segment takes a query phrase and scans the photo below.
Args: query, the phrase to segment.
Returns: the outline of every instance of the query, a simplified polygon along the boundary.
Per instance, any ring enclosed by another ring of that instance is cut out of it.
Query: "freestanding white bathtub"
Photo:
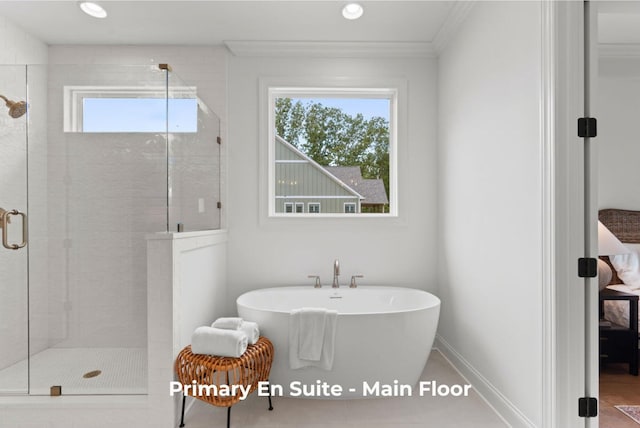
[[[376,396],[368,386],[376,385],[380,387],[406,385],[414,386],[419,379],[432,347],[439,317],[440,301],[436,296],[421,290],[406,288],[378,286],[359,286],[355,288],[319,288],[307,287],[285,287],[261,289],[245,293],[236,300],[239,317],[259,324],[261,334],[271,340],[276,350],[270,377],[271,384],[283,386],[283,395],[317,398],[366,398]],[[306,367],[295,370],[289,369],[288,336],[290,311],[305,307],[319,307],[338,310],[333,367],[329,371],[314,367]],[[323,385],[339,385],[342,390],[339,396],[318,390]]]

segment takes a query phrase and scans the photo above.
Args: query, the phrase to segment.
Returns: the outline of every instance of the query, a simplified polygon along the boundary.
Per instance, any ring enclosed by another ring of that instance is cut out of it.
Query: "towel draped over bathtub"
[[[319,367],[326,370],[330,370],[333,364],[337,318],[337,311],[323,308],[302,308],[291,311],[289,322],[289,353],[290,369],[297,369],[309,366]]]

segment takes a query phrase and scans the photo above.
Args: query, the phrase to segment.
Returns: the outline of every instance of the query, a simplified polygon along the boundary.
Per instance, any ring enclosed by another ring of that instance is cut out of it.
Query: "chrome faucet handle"
[[[308,278],[315,278],[315,283],[314,288],[321,288],[320,276],[318,275],[308,275]]]
[[[348,287],[352,288],[356,288],[357,286],[356,282],[356,278],[362,278],[365,276],[361,274],[357,274],[359,275],[354,275],[351,277],[350,286]]]

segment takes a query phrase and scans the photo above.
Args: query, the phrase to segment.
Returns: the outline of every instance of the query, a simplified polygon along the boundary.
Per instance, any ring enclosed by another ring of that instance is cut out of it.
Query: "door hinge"
[[[220,136],[218,136],[216,140],[219,145],[223,144],[222,143],[222,140]]]
[[[598,272],[597,267],[597,259],[593,258],[578,258],[578,276],[582,278],[591,278],[596,277]]]
[[[598,403],[596,398],[588,397],[579,398],[579,417],[596,417],[598,414]]]
[[[597,135],[597,119],[595,118],[584,117],[578,119],[578,137],[583,138],[595,138]]]
[[[219,200],[217,203],[217,205],[216,203],[218,209],[221,209],[222,208],[222,204]]]

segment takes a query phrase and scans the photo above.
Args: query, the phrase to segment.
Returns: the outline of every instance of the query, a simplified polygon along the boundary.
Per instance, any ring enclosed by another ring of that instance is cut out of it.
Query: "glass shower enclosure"
[[[149,233],[220,229],[220,120],[201,99],[195,86],[186,84],[167,65],[141,66],[105,65],[33,65],[25,66],[0,66],[0,223],[2,238],[0,250],[0,395],[28,395],[145,394],[147,389],[147,288],[146,237]]]

